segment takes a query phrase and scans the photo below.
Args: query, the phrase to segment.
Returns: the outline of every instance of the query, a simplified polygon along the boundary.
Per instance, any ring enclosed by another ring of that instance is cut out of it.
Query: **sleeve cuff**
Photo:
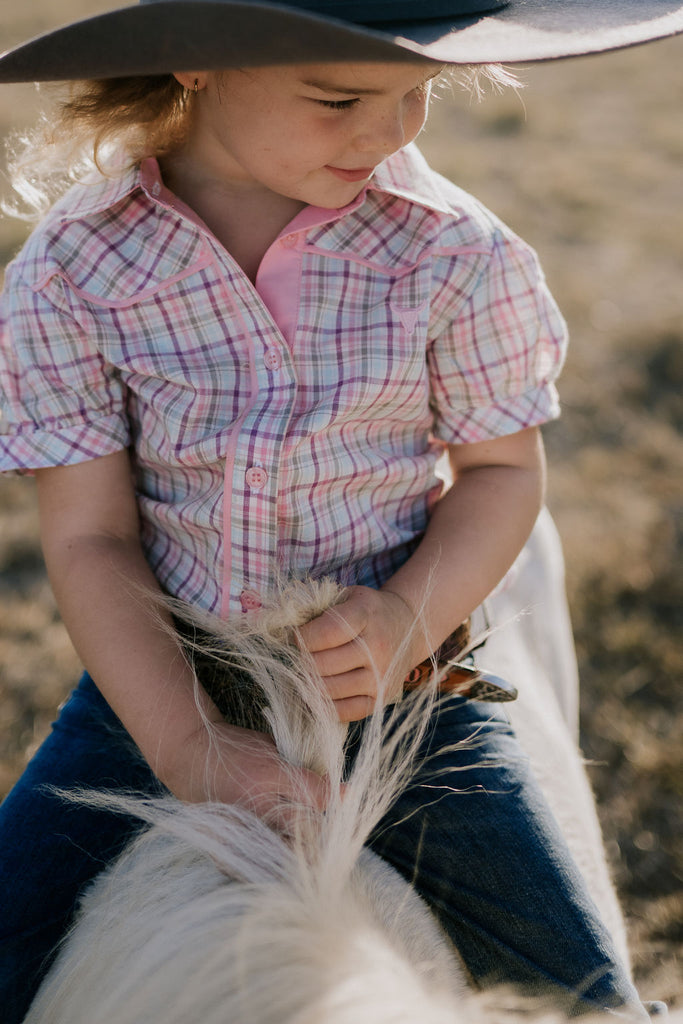
[[[0,434],[0,471],[24,474],[40,469],[80,463],[125,449],[130,443],[128,423],[119,415],[115,413],[92,422],[83,422],[67,426],[57,425],[50,429],[36,429],[30,428],[16,430],[12,433]]]
[[[493,405],[460,410],[442,410],[435,423],[434,436],[448,444],[476,443],[515,433],[557,419],[561,411],[557,390],[553,384],[543,384],[517,396],[511,397]]]

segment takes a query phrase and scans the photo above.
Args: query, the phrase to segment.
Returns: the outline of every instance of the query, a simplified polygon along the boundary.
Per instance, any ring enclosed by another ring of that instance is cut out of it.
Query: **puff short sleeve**
[[[559,403],[554,381],[561,369],[566,349],[566,325],[550,294],[534,251],[509,230],[498,224],[484,244],[473,245],[458,253],[443,256],[436,261],[430,344],[427,351],[435,436],[447,443],[476,443],[551,421],[559,415]]]
[[[107,364],[100,352],[97,320],[58,274],[48,276],[45,280],[29,281],[21,273],[21,262],[8,267],[3,295],[0,299],[0,470],[25,472],[34,469],[82,462],[125,448],[129,442],[125,387],[116,368]]]

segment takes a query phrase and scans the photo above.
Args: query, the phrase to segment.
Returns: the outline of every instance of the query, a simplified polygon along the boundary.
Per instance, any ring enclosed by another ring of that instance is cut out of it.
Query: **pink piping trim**
[[[410,273],[423,262],[433,256],[461,256],[473,254],[480,255],[488,255],[491,251],[490,247],[484,246],[467,246],[448,248],[440,248],[429,251],[423,258],[416,263],[403,268],[398,275],[394,268],[367,260],[361,259],[356,256],[311,245],[304,245],[302,252],[318,255],[349,262],[367,267],[378,273],[388,276],[402,277]]]
[[[230,588],[232,577],[232,555],[231,532],[232,506],[232,482],[237,444],[243,423],[255,405],[258,392],[258,381],[255,362],[254,345],[242,314],[237,309],[237,314],[249,347],[250,381],[250,394],[248,403],[234,424],[229,436],[225,456],[224,490],[223,497],[223,577],[221,587],[221,615],[226,619],[230,612]]]
[[[47,274],[32,287],[32,291],[39,291],[52,279],[57,278],[65,281],[69,288],[75,295],[93,305],[108,308],[122,309],[127,308],[150,296],[151,296],[205,268],[216,261],[212,253],[206,253],[196,263],[175,275],[165,279],[156,286],[134,294],[125,300],[113,301],[88,292],[75,286],[71,280],[63,274],[57,271]]]

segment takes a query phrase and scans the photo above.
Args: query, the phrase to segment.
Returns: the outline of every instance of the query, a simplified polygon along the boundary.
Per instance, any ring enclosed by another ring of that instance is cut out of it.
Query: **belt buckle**
[[[438,664],[436,669],[439,691],[446,693],[454,693],[466,699],[488,702],[509,702],[515,700],[519,694],[517,688],[506,680],[471,664],[454,660],[447,660]],[[417,666],[404,681],[404,690],[413,690],[426,683],[434,671],[433,663],[426,661]]]
[[[447,661],[444,666],[439,666],[439,689],[446,692],[451,692],[470,700],[476,700],[486,702],[498,702],[503,703],[513,701],[518,698],[518,689],[512,684],[501,677],[487,671],[465,663],[454,661]]]

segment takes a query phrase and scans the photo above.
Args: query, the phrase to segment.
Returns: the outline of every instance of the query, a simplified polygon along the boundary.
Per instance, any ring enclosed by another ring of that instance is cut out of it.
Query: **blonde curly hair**
[[[162,157],[182,145],[188,121],[189,93],[171,74],[159,76],[140,76],[70,82],[67,94],[56,101],[56,110],[44,111],[35,127],[29,132],[13,134],[8,143],[8,173],[10,182],[19,201],[11,205],[5,202],[5,211],[27,220],[38,220],[73,181],[82,180],[96,171],[103,175],[119,174],[148,156]]]

